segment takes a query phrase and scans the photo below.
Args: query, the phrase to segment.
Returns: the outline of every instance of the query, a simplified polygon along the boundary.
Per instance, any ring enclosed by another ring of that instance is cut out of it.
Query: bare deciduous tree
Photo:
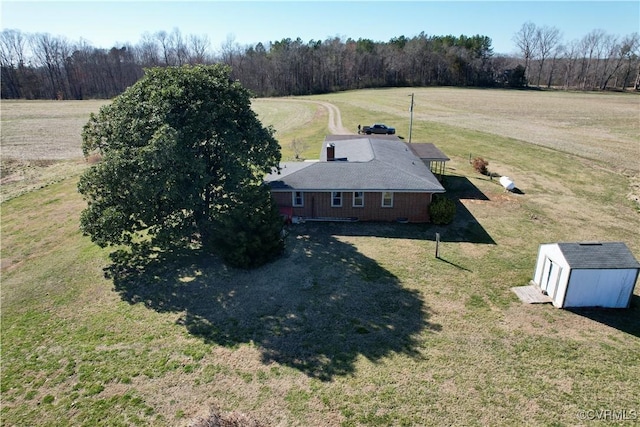
[[[224,63],[233,67],[234,63],[235,57],[240,54],[241,50],[239,45],[235,41],[235,36],[231,34],[228,34],[224,42],[220,45],[221,61]]]
[[[176,64],[175,57],[175,53],[172,48],[172,43],[170,35],[165,31],[159,31],[155,33],[155,37],[159,44],[161,52],[162,57],[164,61],[164,66],[172,66]]]
[[[22,97],[22,82],[25,68],[25,52],[27,44],[27,40],[19,30],[7,29],[0,32],[0,64],[2,71],[1,80],[5,83],[2,88],[10,92],[6,96],[18,98]]]
[[[152,67],[160,65],[159,52],[159,48],[157,38],[149,33],[143,33],[141,40],[135,49],[137,58],[141,65],[147,67]]]
[[[515,34],[513,40],[523,56],[525,63],[524,65],[526,78],[529,79],[529,66],[531,61],[536,57],[538,50],[536,32],[536,25],[529,21],[524,23],[520,30]]]
[[[584,36],[580,43],[581,66],[580,73],[581,88],[584,90],[586,89],[595,87],[595,74],[593,70],[599,56],[598,52],[602,49],[601,44],[605,34],[603,30],[594,30]]]
[[[559,59],[565,50],[565,46],[559,44],[552,50],[551,63],[548,72],[547,84],[547,88],[550,88],[552,86],[554,79],[554,74],[557,68],[558,62],[559,64]]]
[[[634,62],[638,64],[634,89],[637,90],[640,77],[640,61],[637,60],[640,58],[640,36],[638,33],[634,33],[625,37],[622,42],[622,51],[625,61],[625,65],[621,80],[621,86],[624,90],[628,87],[629,79],[634,67]]]
[[[190,57],[189,62],[192,64],[204,64],[207,59],[207,52],[210,46],[210,42],[208,36],[204,35],[202,36],[190,35],[189,37]]]
[[[603,60],[603,69],[600,75],[600,89],[603,90],[607,89],[609,83],[615,75],[617,75],[623,64],[631,58],[638,42],[638,33],[633,34],[625,37],[622,41],[618,41],[617,37],[609,36],[605,39],[605,50],[606,54]],[[627,77],[621,76],[622,83],[621,86],[623,90],[626,86]]]
[[[555,27],[544,26],[536,28],[535,35],[535,46],[537,46],[537,52],[539,55],[537,82],[537,86],[540,86],[542,71],[546,60],[559,45],[561,38],[560,31]]]
[[[175,60],[177,66],[181,66],[188,63],[189,59],[188,47],[186,42],[182,35],[181,31],[177,28],[174,28],[170,35],[170,43],[174,54]]]
[[[60,99],[64,97],[65,89],[63,71],[64,56],[63,53],[68,51],[67,41],[63,38],[55,37],[47,33],[40,33],[33,36],[30,40],[33,53],[38,65],[42,67],[46,70],[46,97],[52,99]]]

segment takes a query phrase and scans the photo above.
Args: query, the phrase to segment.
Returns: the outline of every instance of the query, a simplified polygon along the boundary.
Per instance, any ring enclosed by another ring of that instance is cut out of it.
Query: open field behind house
[[[344,93],[319,98],[332,100],[343,112],[343,121],[361,120],[365,125],[374,120],[392,121],[399,133],[408,138],[410,95],[414,92],[414,118],[413,141],[429,132],[428,128],[439,124],[526,142],[600,161],[619,168],[640,172],[640,98],[638,94],[526,91],[443,88],[408,88],[400,89],[365,90]],[[354,118],[345,113],[345,105],[361,109]]]
[[[85,101],[26,101],[2,100],[0,107],[0,157],[1,161],[0,176],[0,202],[68,177],[78,175],[87,164],[82,157],[81,142],[82,127],[87,123],[90,113],[97,113],[100,107],[109,102],[105,100]]]
[[[123,258],[115,262],[78,232],[78,217],[84,203],[76,192],[77,174],[86,165],[77,159],[42,164],[39,171],[61,167],[58,180],[15,194],[2,203],[1,363],[2,425],[187,425],[214,405],[224,412],[238,411],[271,426],[506,425],[586,425],[605,409],[627,418],[609,418],[606,425],[631,425],[640,418],[637,380],[640,376],[640,290],[637,286],[630,310],[560,310],[547,305],[525,305],[509,290],[531,280],[539,244],[552,241],[623,240],[640,259],[640,206],[632,199],[639,172],[630,157],[638,152],[638,96],[623,94],[587,94],[446,89],[388,89],[305,97],[305,101],[329,102],[339,108],[343,125],[355,133],[358,123],[386,122],[408,138],[410,92],[416,93],[412,141],[433,142],[448,155],[445,188],[458,201],[456,220],[450,225],[311,223],[289,227],[284,257],[255,271],[236,271],[197,253],[163,253],[151,258]],[[329,127],[327,105],[256,99],[253,106],[265,124],[274,125],[286,159],[289,142],[296,137],[308,144],[304,157],[316,158]],[[485,157],[490,171],[512,177],[523,194],[506,193],[497,181],[473,172],[468,155]],[[3,166],[6,110],[21,104],[2,102]],[[441,233],[440,259],[435,259],[435,232]],[[88,101],[86,115],[99,107]],[[513,110],[522,110],[522,124]]]

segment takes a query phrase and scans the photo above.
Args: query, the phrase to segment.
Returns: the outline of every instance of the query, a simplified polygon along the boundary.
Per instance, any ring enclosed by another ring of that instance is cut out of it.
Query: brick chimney
[[[331,143],[328,143],[326,149],[327,147],[327,161],[334,161],[335,159],[335,144]]]

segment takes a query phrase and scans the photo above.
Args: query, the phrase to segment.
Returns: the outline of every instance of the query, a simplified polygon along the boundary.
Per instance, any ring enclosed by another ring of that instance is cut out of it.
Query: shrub
[[[228,265],[238,268],[255,268],[273,260],[281,254],[284,248],[283,231],[283,220],[267,187],[261,186],[246,187],[230,207],[226,214],[221,216],[213,240],[213,247],[222,257]]]
[[[475,170],[480,173],[484,175],[488,175],[488,171],[487,167],[489,163],[489,162],[485,160],[481,157],[475,157],[472,163]]]
[[[295,157],[296,160],[299,160],[302,155],[302,153],[306,150],[307,146],[307,145],[303,140],[296,138],[294,138],[290,144],[290,148],[293,150]]]
[[[443,196],[434,195],[434,199],[429,207],[430,218],[432,223],[440,225],[441,224],[450,224],[453,220],[455,216],[456,209],[455,202]]]

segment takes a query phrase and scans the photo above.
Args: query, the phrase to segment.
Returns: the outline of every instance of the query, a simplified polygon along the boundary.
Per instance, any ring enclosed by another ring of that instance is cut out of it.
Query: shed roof
[[[640,269],[640,264],[635,258],[626,245],[622,242],[565,242],[557,244],[571,268],[592,269]]]
[[[410,143],[412,144],[407,144],[411,149],[419,158],[423,160],[438,161],[449,161],[450,159],[439,149],[432,143]]]

